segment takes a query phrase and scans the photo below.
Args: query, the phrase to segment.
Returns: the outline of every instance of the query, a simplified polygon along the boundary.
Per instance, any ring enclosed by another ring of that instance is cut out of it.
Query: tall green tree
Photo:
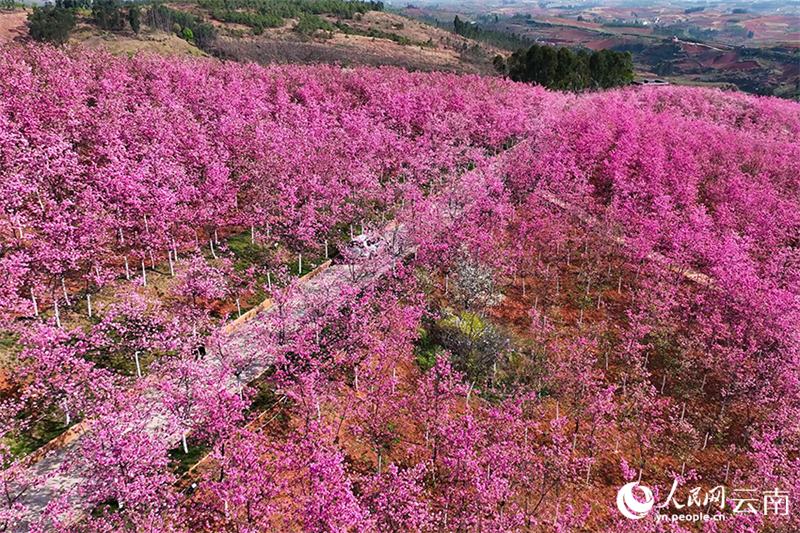
[[[141,28],[141,11],[138,5],[132,5],[128,11],[128,20],[132,30],[138,34]]]
[[[124,17],[119,0],[95,0],[92,5],[92,15],[96,23],[100,28],[113,31],[118,31],[124,29]]]

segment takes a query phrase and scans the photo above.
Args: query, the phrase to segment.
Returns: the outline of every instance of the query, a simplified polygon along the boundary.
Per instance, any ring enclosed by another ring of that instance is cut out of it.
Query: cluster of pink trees
[[[30,47],[0,51],[0,178],[3,225],[0,242],[1,317],[19,345],[12,392],[3,395],[3,435],[25,432],[34,413],[58,411],[67,425],[82,417],[92,426],[73,448],[65,473],[80,471],[85,482],[52,500],[41,525],[90,530],[512,531],[627,528],[614,507],[615,488],[632,479],[667,488],[674,478],[757,489],[780,489],[800,499],[800,380],[800,265],[797,248],[800,231],[800,108],[797,104],[699,89],[657,88],[568,96],[498,80],[382,69],[263,67],[147,57],[120,59],[99,53]],[[350,263],[308,282],[266,287],[273,307],[232,337],[209,320],[208,301],[234,299],[255,286],[256,272],[237,272],[224,256],[226,235],[236,232],[279,240],[297,252],[343,241],[354,224],[379,225],[394,217],[408,253],[344,254]],[[6,497],[0,503],[0,524],[18,528],[34,477],[6,448],[0,448]],[[115,279],[120,300],[97,309],[91,324],[69,330],[50,318]],[[141,279],[160,263],[177,277],[170,297],[160,302],[124,279]],[[198,444],[211,451],[185,492],[169,456]],[[418,363],[421,337],[445,323],[456,334],[465,322],[471,331],[465,344],[443,337],[429,365]],[[796,515],[730,520],[722,527],[745,530],[767,521],[777,527],[798,528]],[[251,400],[266,389],[274,399],[266,413],[250,410]],[[644,532],[664,528],[648,518],[636,524]],[[77,507],[96,511],[82,520],[69,511]]]
[[[172,61],[150,57],[120,60],[99,52],[65,52],[33,47],[4,50],[0,59],[2,107],[0,150],[5,164],[2,173],[3,253],[0,274],[3,279],[3,317],[32,316],[74,304],[73,291],[92,292],[112,279],[124,275],[146,281],[146,270],[172,262],[187,248],[219,246],[220,234],[233,228],[251,229],[253,237],[268,233],[293,247],[320,249],[326,239],[338,240],[338,229],[390,210],[409,183],[419,187],[467,163],[478,161],[510,139],[526,135],[543,94],[540,90],[478,77],[459,80],[449,75],[410,74],[397,70],[347,72],[332,68],[264,68],[200,61]]]
[[[798,499],[798,417],[800,413],[800,329],[800,269],[798,263],[800,147],[797,143],[800,109],[788,102],[676,89],[668,91],[620,92],[587,97],[562,115],[549,133],[532,137],[524,149],[514,153],[505,166],[513,195],[534,196],[541,191],[556,195],[592,218],[577,217],[573,208],[573,223],[602,229],[607,244],[589,243],[590,248],[614,247],[626,270],[634,275],[627,331],[614,349],[626,366],[626,386],[641,405],[666,392],[673,396],[662,412],[661,432],[651,431],[647,438],[656,455],[658,435],[693,440],[672,445],[704,450],[710,445],[726,451],[726,460],[738,466],[736,484],[785,490]],[[716,472],[704,472],[710,482],[732,481],[734,468],[718,465]],[[653,424],[658,417],[648,408],[639,416]],[[687,423],[687,434],[678,428]]]
[[[800,146],[797,142],[800,111],[794,103],[677,88],[663,91],[624,91],[580,97],[517,147],[502,154],[494,165],[478,170],[408,211],[409,222],[423,211],[423,232],[417,234],[420,257],[447,279],[467,249],[525,294],[526,280],[533,327],[551,361],[543,381],[574,425],[578,445],[583,440],[591,457],[601,447],[625,452],[634,472],[670,484],[669,472],[694,475],[708,485],[718,483],[764,490],[778,488],[798,498],[797,423],[800,406],[799,355],[800,283],[798,261]],[[796,517],[770,517],[776,523],[796,524]],[[751,527],[749,518],[732,527]],[[586,421],[592,429],[581,436]]]

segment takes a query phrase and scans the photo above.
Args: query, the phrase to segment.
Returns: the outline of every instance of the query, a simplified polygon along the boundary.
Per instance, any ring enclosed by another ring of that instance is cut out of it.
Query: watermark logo
[[[652,491],[647,487],[636,482],[630,482],[619,489],[617,496],[617,506],[621,513],[626,517],[633,520],[637,520],[645,517],[651,510],[655,504],[655,500]],[[642,496],[643,501],[639,501],[634,494],[634,489],[638,489]]]
[[[687,498],[681,499],[677,498],[678,481],[676,477],[665,500],[657,506],[652,490],[636,481],[627,483],[618,490],[616,503],[621,514],[630,520],[639,520],[654,512],[657,521],[679,521],[700,522],[725,520],[730,516],[749,514],[789,516],[789,493],[778,489],[760,492],[753,489],[734,489],[721,485],[708,489],[699,486],[688,489]]]

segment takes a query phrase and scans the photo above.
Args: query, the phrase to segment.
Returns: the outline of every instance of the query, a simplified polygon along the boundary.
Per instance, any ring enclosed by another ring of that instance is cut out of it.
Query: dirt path
[[[23,10],[16,10],[10,11],[4,10],[0,10],[0,45],[4,44],[27,37],[28,33],[27,24],[26,26],[28,12]]]

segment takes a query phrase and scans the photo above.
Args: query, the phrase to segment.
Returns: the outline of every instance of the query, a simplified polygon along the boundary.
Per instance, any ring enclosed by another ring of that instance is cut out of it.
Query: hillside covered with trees
[[[534,44],[529,49],[516,51],[506,60],[499,58],[495,65],[499,71],[508,75],[512,80],[539,84],[551,89],[564,90],[605,89],[627,85],[634,80],[634,70],[631,54],[627,52],[616,52],[608,50],[590,51],[579,50],[577,53],[566,47],[559,48]]]
[[[508,79],[384,68],[241,64],[230,61],[122,55],[33,44],[0,48],[0,402],[0,529],[7,531],[540,531],[687,531],[693,524],[664,524],[662,512],[705,513],[718,531],[798,531],[800,516],[767,504],[770,493],[800,502],[800,256],[800,105],[790,101],[697,88],[629,87],[605,91],[563,92]],[[738,513],[735,498],[712,498],[719,488],[755,490],[758,513]],[[621,486],[643,496],[623,515]],[[603,79],[588,58],[589,78],[602,87]],[[95,16],[113,26],[120,22],[99,10]],[[172,21],[194,32],[192,19]]]

